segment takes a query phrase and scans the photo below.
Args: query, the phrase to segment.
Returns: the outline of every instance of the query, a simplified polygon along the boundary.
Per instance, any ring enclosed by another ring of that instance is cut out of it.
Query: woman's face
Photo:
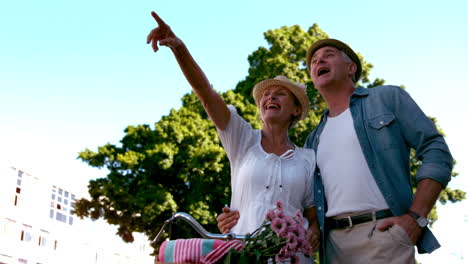
[[[271,123],[290,124],[294,116],[299,116],[301,110],[300,106],[296,104],[296,99],[292,92],[288,89],[284,87],[280,86],[271,86],[265,90],[260,100],[259,106],[262,120],[265,124]]]

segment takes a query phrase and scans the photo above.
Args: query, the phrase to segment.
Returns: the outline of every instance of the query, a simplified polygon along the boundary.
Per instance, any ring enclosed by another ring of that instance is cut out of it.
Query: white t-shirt
[[[229,122],[225,130],[217,130],[230,162],[231,170],[231,185],[232,191],[231,208],[239,210],[240,218],[237,224],[231,231],[236,234],[242,234],[251,233],[263,223],[267,211],[276,207],[276,201],[281,200],[284,205],[284,210],[287,215],[294,216],[297,209],[303,213],[303,209],[313,207],[313,173],[315,169],[315,155],[313,150],[296,147],[294,151],[288,151],[280,156],[270,153],[266,153],[261,146],[261,131],[253,129],[250,124],[238,115],[234,106],[230,105],[228,107],[231,113]]]
[[[328,209],[325,216],[329,217],[336,216],[345,213],[357,212],[374,209],[375,210],[387,209],[388,206],[371,173],[368,166],[358,140],[350,110],[348,109],[336,117],[329,117],[321,134],[319,144],[317,150],[317,164],[321,174],[327,199]]]

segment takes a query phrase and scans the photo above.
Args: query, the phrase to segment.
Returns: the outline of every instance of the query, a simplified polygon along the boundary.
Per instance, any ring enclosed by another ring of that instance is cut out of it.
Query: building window
[[[21,192],[21,188],[17,187],[16,188],[16,193],[20,194]]]
[[[54,210],[52,209],[50,209],[50,218],[53,218],[54,216]]]
[[[60,208],[62,208],[60,204],[57,204],[57,209],[60,210],[62,209]]]
[[[24,172],[20,170],[18,170],[18,178],[22,178],[22,176]]]
[[[2,245],[5,245],[1,242],[13,243],[17,243],[18,236],[18,232],[17,228],[16,221],[12,220],[8,218],[3,218],[0,223],[2,224],[2,230],[0,230],[0,240]],[[4,256],[11,257],[3,254],[1,253],[7,253],[3,247],[0,247],[0,259],[2,259],[2,255]],[[8,253],[12,253],[11,251]]]
[[[71,198],[73,201],[76,200],[75,195],[73,194],[71,194]]]
[[[55,200],[56,197],[55,194],[52,194],[51,196],[52,200]]]
[[[56,250],[58,246],[58,242],[56,239],[54,242],[54,250]]]
[[[14,206],[17,206],[18,204],[18,199],[19,201],[18,197],[19,199],[18,195],[15,195]]]
[[[69,225],[73,225],[73,218],[71,215],[69,218]]]
[[[63,194],[63,190],[59,188],[59,195],[62,195]]]
[[[23,241],[27,241],[25,242],[31,241],[32,237],[30,232],[29,231],[25,231],[23,230],[22,229],[21,234],[20,240]]]
[[[57,200],[59,201],[57,202],[62,202],[62,198],[59,196]]]
[[[66,223],[66,217],[67,219],[66,215],[63,214],[59,212],[57,212],[56,215],[56,220]]]
[[[68,200],[66,199],[64,199],[64,204],[67,205],[68,205]]]
[[[18,263],[23,263],[27,264],[28,263],[26,259],[19,258],[18,261]]]
[[[47,245],[47,241],[46,237],[42,236],[39,236],[39,244],[37,244],[41,247],[46,247]]]
[[[65,197],[69,198],[67,197],[69,197],[69,192],[67,191],[65,191]]]
[[[21,179],[17,179],[17,185],[20,186],[21,186]]]
[[[39,246],[42,247],[46,247],[48,244],[48,236],[49,232],[43,229],[40,229],[40,233],[41,235],[39,237]]]

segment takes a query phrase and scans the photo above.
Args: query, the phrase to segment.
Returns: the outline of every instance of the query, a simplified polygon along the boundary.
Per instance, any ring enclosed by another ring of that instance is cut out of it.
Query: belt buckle
[[[349,226],[345,228],[349,229],[353,227],[353,225],[351,216],[347,216],[346,218],[348,219]]]

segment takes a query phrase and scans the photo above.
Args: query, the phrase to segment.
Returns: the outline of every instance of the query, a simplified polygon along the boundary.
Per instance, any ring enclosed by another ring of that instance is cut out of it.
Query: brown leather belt
[[[373,214],[372,212],[354,216],[349,216],[344,218],[336,219],[330,218],[326,218],[326,225],[327,229],[331,230],[334,229],[338,229],[349,228],[356,225],[368,222],[374,220],[385,218],[394,216],[390,209],[385,209],[387,210],[383,210],[374,212],[375,213],[375,217],[374,219]]]

